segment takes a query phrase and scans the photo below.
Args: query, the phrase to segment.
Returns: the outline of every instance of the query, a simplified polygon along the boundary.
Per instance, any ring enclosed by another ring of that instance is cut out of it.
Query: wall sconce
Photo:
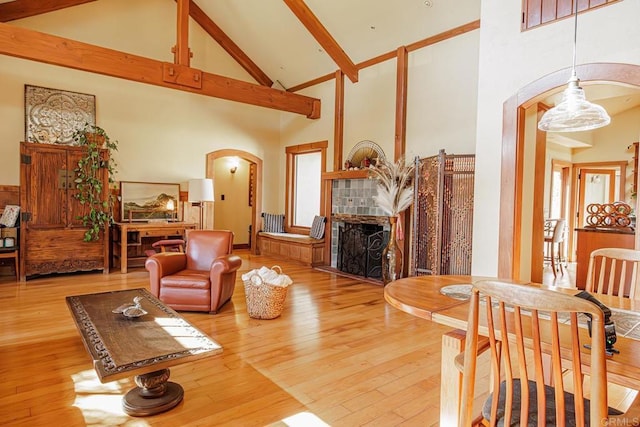
[[[230,168],[230,173],[233,174],[237,171],[240,162],[239,159],[237,157],[233,157],[229,160],[228,164]]]

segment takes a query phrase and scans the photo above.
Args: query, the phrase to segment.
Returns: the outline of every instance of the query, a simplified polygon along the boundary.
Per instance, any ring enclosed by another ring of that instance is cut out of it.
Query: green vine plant
[[[106,201],[103,197],[103,190],[102,169],[106,168],[108,172],[108,181],[109,187],[113,183],[117,165],[112,157],[112,152],[117,150],[117,141],[111,141],[105,130],[97,126],[85,123],[84,127],[77,129],[72,136],[76,145],[86,147],[83,157],[79,160],[75,169],[76,177],[74,181],[76,190],[74,197],[84,206],[88,206],[88,210],[82,215],[77,216],[76,219],[81,220],[84,227],[88,227],[82,239],[86,242],[97,241],[100,237],[100,232],[113,222],[113,213],[114,197],[110,190]],[[101,158],[101,152],[105,148],[108,153],[108,160]]]

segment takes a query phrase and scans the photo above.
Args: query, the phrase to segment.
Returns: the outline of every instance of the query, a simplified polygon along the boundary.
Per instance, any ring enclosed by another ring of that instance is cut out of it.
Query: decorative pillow
[[[0,224],[6,227],[15,227],[19,215],[20,207],[15,205],[6,205],[3,212],[2,216],[0,218]]]
[[[284,227],[284,214],[275,214],[263,213],[263,231],[268,232],[283,233],[285,232]]]
[[[326,217],[315,215],[310,232],[310,237],[318,239],[322,239],[324,236]]]

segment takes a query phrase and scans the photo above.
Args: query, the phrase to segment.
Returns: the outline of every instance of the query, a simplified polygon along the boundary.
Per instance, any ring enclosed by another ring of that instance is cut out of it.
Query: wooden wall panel
[[[558,1],[556,0],[542,0],[540,18],[540,22],[543,23],[549,22],[555,20],[557,16],[557,11],[556,9]]]
[[[548,23],[573,15],[575,9],[575,5],[574,1],[578,1],[578,11],[580,12],[620,1],[620,0],[524,0],[523,4],[522,21],[522,30],[526,30],[540,25]]]
[[[573,14],[573,0],[558,0],[557,3],[557,19],[569,16]]]
[[[13,205],[20,205],[19,190],[19,186],[5,185],[0,185],[0,210],[4,209],[4,206],[8,204]]]

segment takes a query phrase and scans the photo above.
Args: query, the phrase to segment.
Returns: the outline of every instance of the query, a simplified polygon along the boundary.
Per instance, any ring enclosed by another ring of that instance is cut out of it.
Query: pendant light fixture
[[[604,108],[599,105],[587,101],[585,95],[584,90],[580,87],[575,68],[576,63],[577,27],[578,9],[577,0],[574,0],[575,6],[574,40],[572,74],[568,82],[568,87],[564,90],[561,101],[559,104],[545,112],[538,124],[538,129],[548,132],[565,132],[586,131],[602,127],[608,125],[611,120]]]

